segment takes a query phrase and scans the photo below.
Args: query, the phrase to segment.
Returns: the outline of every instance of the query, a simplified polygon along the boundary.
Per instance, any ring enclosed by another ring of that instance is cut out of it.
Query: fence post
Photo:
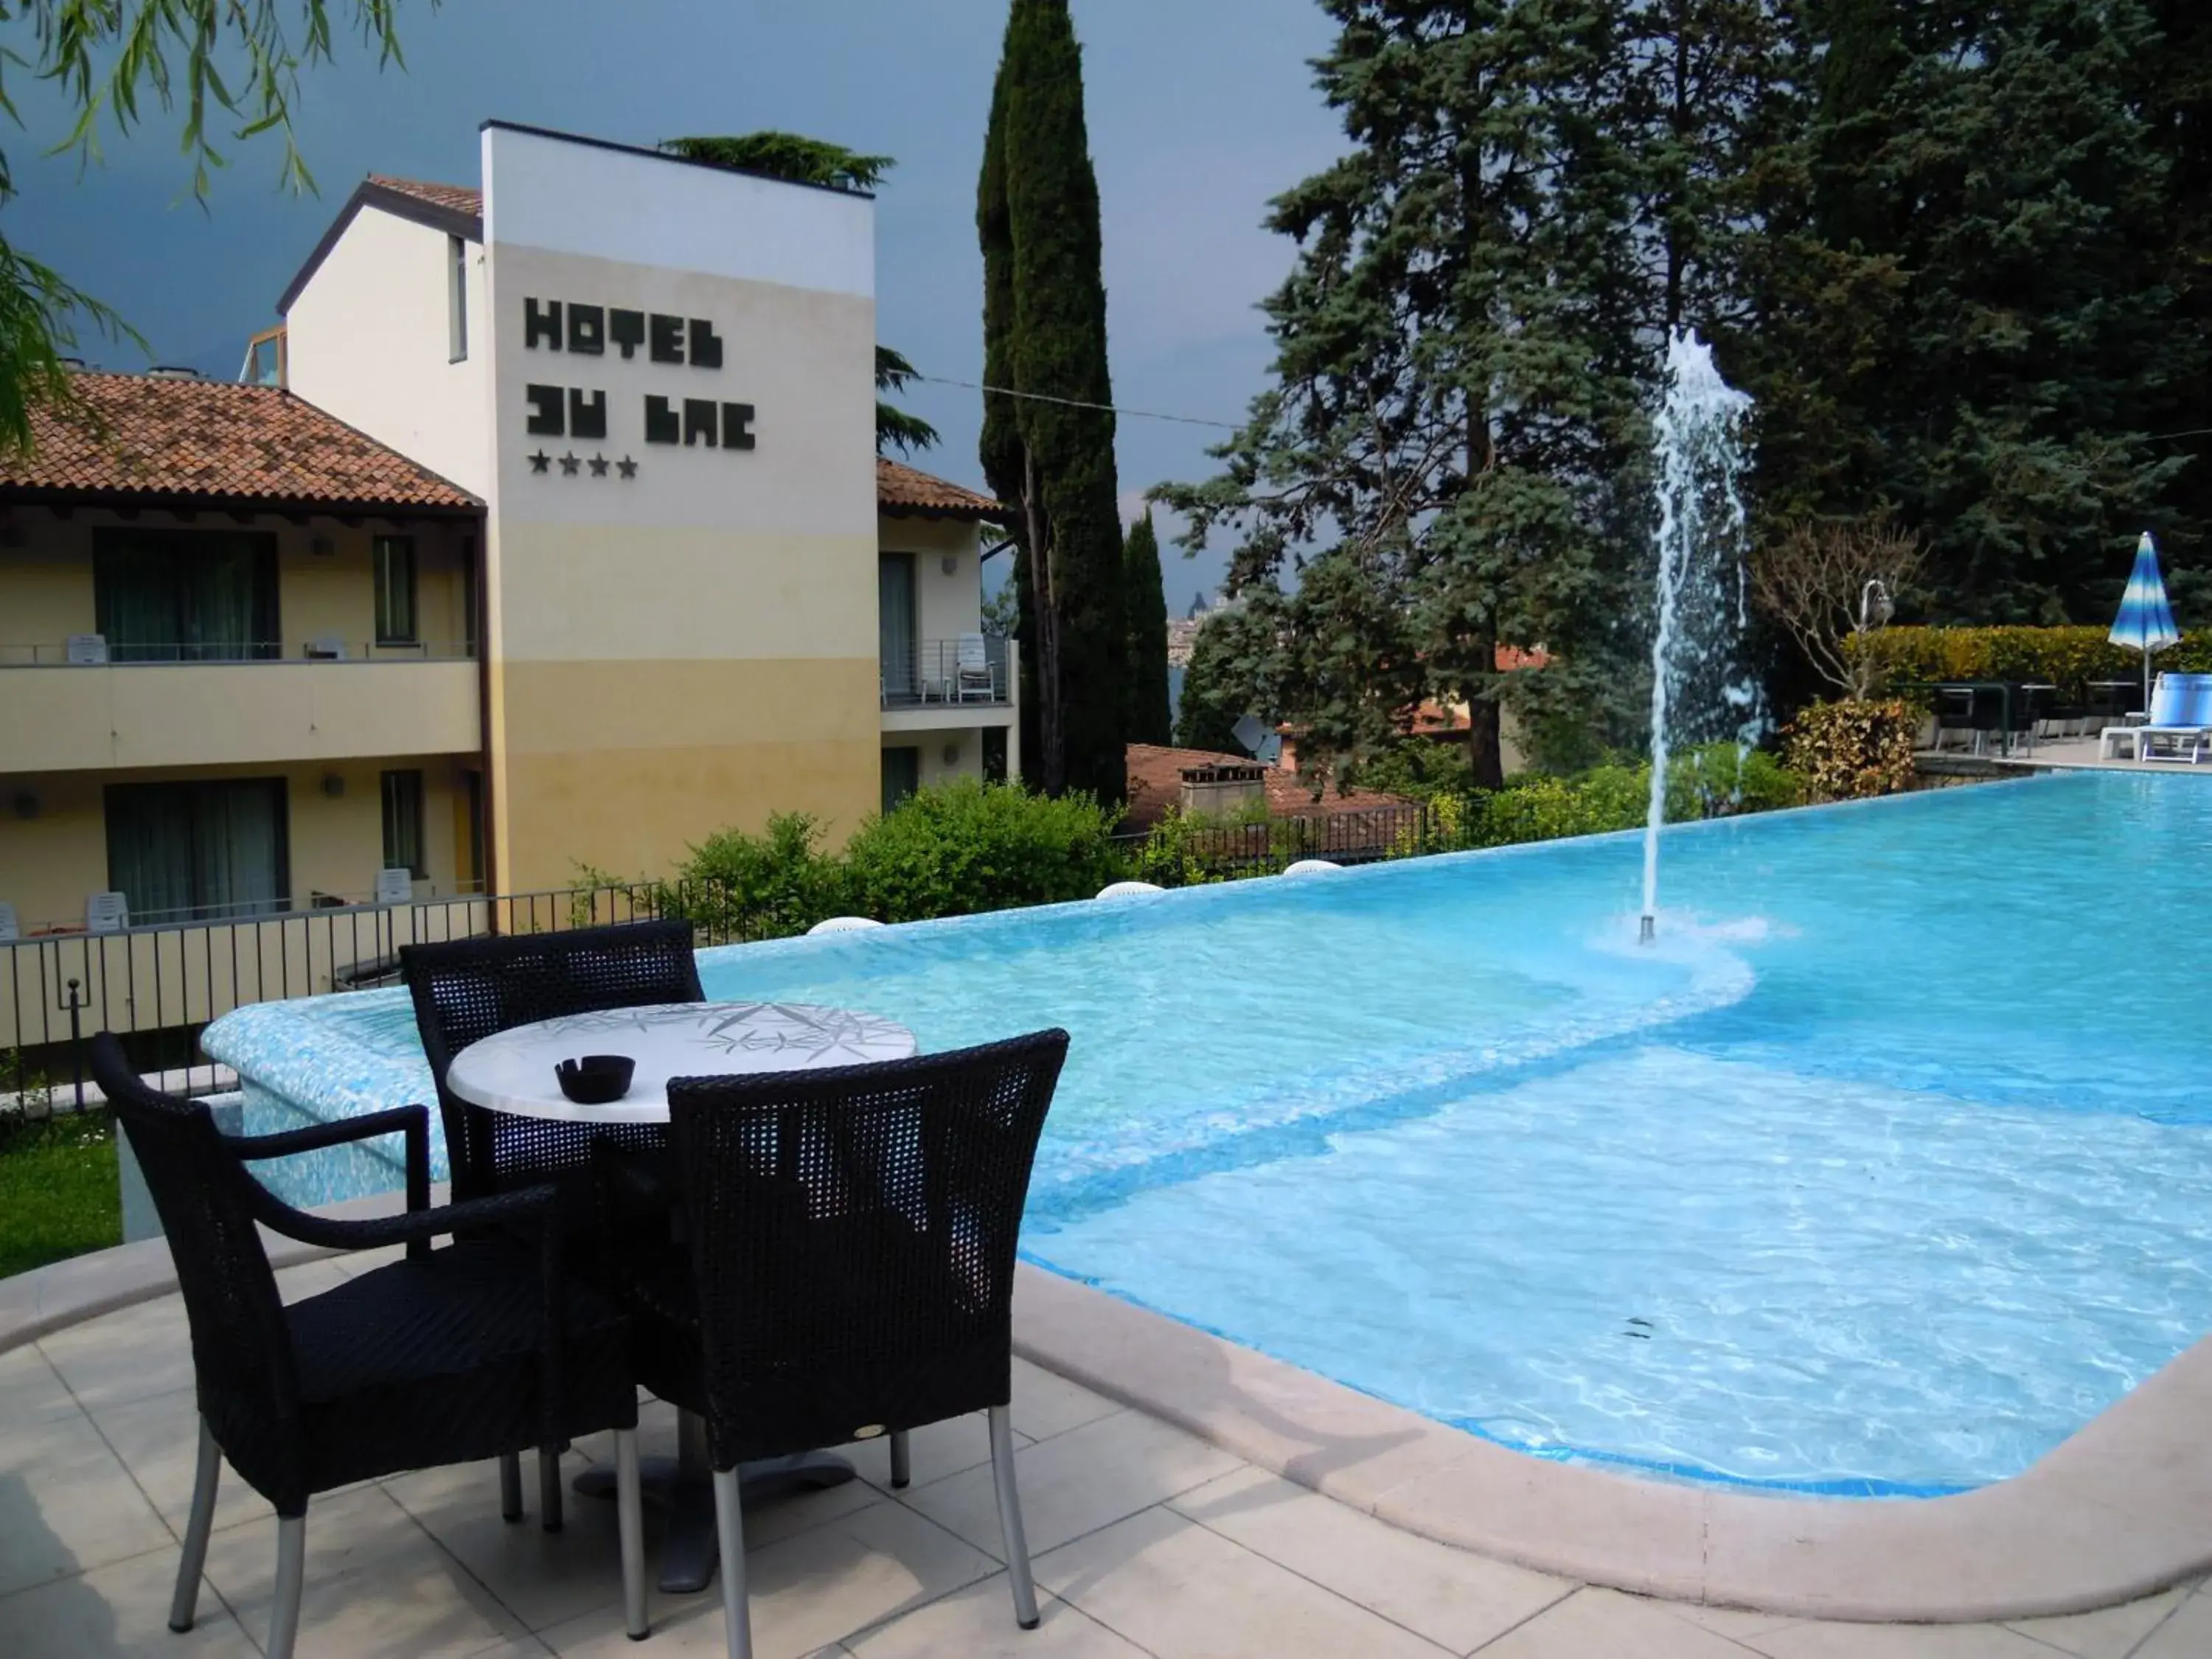
[[[79,981],[74,977],[66,981],[67,1000],[64,1005],[70,1018],[71,1056],[74,1083],[75,1108],[80,1114],[83,1109],[83,1060],[80,1013],[88,1000],[79,994]]]

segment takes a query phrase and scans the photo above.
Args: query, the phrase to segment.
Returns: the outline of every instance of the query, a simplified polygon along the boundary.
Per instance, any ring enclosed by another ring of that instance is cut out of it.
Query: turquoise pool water
[[[1856,1494],[1943,1492],[2015,1474],[2212,1327],[2212,790],[2203,780],[2082,774],[1686,829],[1668,836],[1660,947],[1633,945],[1641,848],[1620,837],[702,955],[710,996],[828,1001],[894,1017],[936,1048],[1058,1023],[1076,1039],[1040,1159],[1024,1242],[1035,1260],[1157,1309],[1522,1449],[1705,1479]],[[404,1003],[349,998],[351,1040],[411,1048]]]

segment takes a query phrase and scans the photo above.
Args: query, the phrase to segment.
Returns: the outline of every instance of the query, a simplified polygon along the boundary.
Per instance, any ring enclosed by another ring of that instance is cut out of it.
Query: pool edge
[[[1843,1621],[1965,1623],[2086,1613],[2155,1593],[2212,1568],[2212,1467],[2193,1428],[2212,1411],[2212,1340],[2200,1341],[2019,1477],[1956,1496],[1913,1500],[1836,1499],[1662,1484],[1525,1455],[1024,1262],[1017,1271],[1015,1346],[1023,1358],[1185,1429],[1262,1468],[1433,1541],[1581,1582],[1669,1600]]]

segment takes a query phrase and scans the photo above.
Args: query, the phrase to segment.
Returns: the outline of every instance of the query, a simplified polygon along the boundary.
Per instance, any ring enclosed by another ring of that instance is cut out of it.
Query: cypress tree
[[[978,226],[985,266],[986,384],[1028,395],[987,398],[980,455],[995,494],[1015,510],[1025,692],[1035,707],[1034,743],[1040,781],[1048,790],[1080,789],[1115,803],[1126,793],[1124,663],[1127,631],[1115,461],[1097,188],[1088,150],[1079,53],[1066,0],[1013,0],[994,99],[979,187]]]
[[[1125,537],[1125,591],[1128,614],[1127,734],[1130,742],[1165,744],[1170,738],[1166,604],[1158,545],[1150,509]]]

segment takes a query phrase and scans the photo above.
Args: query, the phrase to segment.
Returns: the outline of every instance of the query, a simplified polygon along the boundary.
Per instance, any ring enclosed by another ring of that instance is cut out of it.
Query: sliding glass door
[[[915,556],[910,553],[879,552],[879,657],[883,699],[890,703],[914,702],[919,697],[916,656],[917,614]]]
[[[105,790],[109,886],[125,894],[134,925],[277,913],[289,907],[285,784],[282,778],[108,785]]]
[[[110,661],[240,661],[281,658],[276,538],[268,533],[131,528],[100,528],[94,532],[95,627],[106,640]]]

